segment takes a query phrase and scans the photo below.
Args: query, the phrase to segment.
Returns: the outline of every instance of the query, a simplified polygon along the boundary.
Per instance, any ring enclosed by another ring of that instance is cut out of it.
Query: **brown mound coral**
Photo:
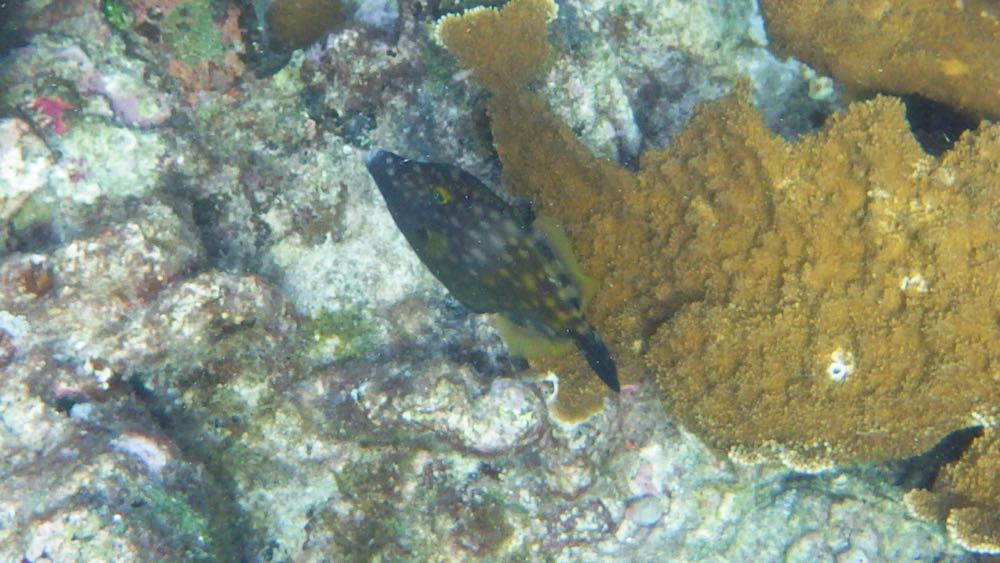
[[[851,2],[760,0],[772,49],[794,56],[825,74],[831,75],[850,90],[860,94],[878,92],[903,94],[914,93],[949,104],[981,117],[1000,118],[1000,4],[991,0],[967,0],[956,2],[942,2],[938,0],[908,0],[904,2],[890,2],[886,0],[863,0]]]
[[[340,0],[275,0],[269,7],[266,13],[267,24],[277,47],[288,49],[294,49],[304,47],[323,37],[344,20],[344,10]]]
[[[1000,157],[1000,128],[966,138],[939,162],[923,154],[908,132],[901,103],[880,97],[872,102],[853,105],[822,131],[791,146],[769,133],[748,104],[731,99],[704,108],[660,162],[658,185],[686,187],[696,234],[675,259],[680,266],[701,264],[706,299],[686,306],[652,336],[647,360],[658,372],[669,403],[687,419],[688,425],[720,448],[748,453],[773,448],[808,464],[896,458],[923,452],[951,430],[975,424],[977,417],[994,418],[1000,409],[1000,332],[996,323],[1000,298],[994,285],[1000,264],[1000,234],[995,225],[998,198],[990,190],[989,162]]]
[[[522,45],[545,40],[537,32],[554,11],[550,0],[516,0],[499,13],[482,10],[443,20],[438,37],[492,94],[488,109],[507,187],[532,198],[542,213],[561,219],[583,267],[600,288],[588,315],[615,353],[624,384],[646,371],[654,374],[673,413],[714,447],[748,457],[778,457],[800,467],[904,457],[922,452],[950,431],[974,424],[997,425],[1000,412],[1000,292],[995,282],[1000,271],[1000,200],[991,188],[1000,183],[1000,126],[983,127],[938,160],[924,154],[909,133],[900,102],[887,97],[852,106],[820,132],[791,145],[767,130],[744,90],[703,107],[669,149],[644,153],[635,176],[611,162],[594,158],[525,86],[538,59],[519,64],[499,60],[497,44]],[[579,416],[599,403],[603,392],[585,368],[567,357],[556,369],[564,378],[558,401],[563,414]],[[969,497],[955,510],[958,526],[982,535],[997,527],[994,492]],[[960,463],[953,472],[987,478],[982,467],[996,467],[995,454],[985,454]],[[522,50],[514,46],[503,54],[518,57]]]

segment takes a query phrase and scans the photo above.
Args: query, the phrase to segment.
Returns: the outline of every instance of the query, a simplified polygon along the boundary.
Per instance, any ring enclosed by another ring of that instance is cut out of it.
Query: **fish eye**
[[[451,198],[450,194],[446,188],[439,186],[434,188],[433,193],[436,200],[439,204],[444,205],[450,202]]]

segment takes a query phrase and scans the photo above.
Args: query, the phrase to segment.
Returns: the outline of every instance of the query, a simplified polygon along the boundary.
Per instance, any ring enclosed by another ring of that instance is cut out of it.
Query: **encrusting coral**
[[[1000,118],[1000,18],[1000,4],[989,0],[969,0],[945,3],[934,0],[910,0],[903,2],[868,0],[849,2],[762,0],[760,4],[772,50],[798,58],[825,74],[830,74],[849,90],[861,94],[874,92],[905,94],[914,93],[955,106],[980,117]]]
[[[995,283],[1000,265],[1000,200],[990,190],[1000,182],[1000,126],[983,126],[938,160],[923,153],[909,131],[901,103],[889,97],[852,105],[819,132],[792,144],[769,132],[743,87],[724,99],[704,105],[668,149],[645,152],[637,174],[592,156],[527,87],[547,51],[544,24],[556,11],[550,0],[515,0],[499,12],[482,8],[441,20],[437,37],[492,95],[486,106],[508,189],[532,199],[538,212],[560,220],[585,271],[597,281],[599,290],[587,314],[615,355],[624,385],[653,373],[673,414],[714,447],[746,459],[772,457],[799,468],[814,469],[837,464],[898,458],[921,453],[955,428],[996,425],[1000,411],[1000,329],[996,320],[1000,298]],[[598,406],[604,394],[577,359],[567,357],[545,364],[562,376],[556,410],[567,418],[584,416]],[[995,491],[972,496],[948,516],[953,534],[976,533],[976,546],[998,528]],[[957,485],[995,476],[997,452],[984,450],[950,469]]]

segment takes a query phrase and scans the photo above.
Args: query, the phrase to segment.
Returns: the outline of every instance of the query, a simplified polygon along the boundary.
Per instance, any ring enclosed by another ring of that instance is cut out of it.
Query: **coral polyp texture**
[[[895,3],[876,0],[845,2],[761,0],[761,6],[772,48],[779,53],[795,56],[823,73],[831,75],[851,91],[862,94],[876,91],[903,94],[915,93],[962,109],[978,116],[1000,118],[1000,7],[994,0],[972,0],[944,3],[931,0],[913,0]]]
[[[989,163],[1000,156],[997,127],[965,138],[939,161],[924,155],[908,132],[901,103],[889,97],[851,106],[820,132],[791,145],[770,134],[749,105],[736,97],[704,107],[669,150],[652,156],[640,173],[650,176],[649,188],[672,192],[694,234],[670,260],[678,271],[676,288],[702,292],[651,335],[646,357],[664,389],[666,399],[694,428],[720,447],[746,453],[773,448],[806,464],[897,458],[923,452],[952,430],[976,424],[977,412],[995,419],[1000,400],[996,376],[1000,351],[995,287],[1000,236],[991,217],[997,206],[989,187],[996,180]]]
[[[523,86],[534,74],[549,52],[549,44],[545,35],[546,25],[556,17],[557,5],[548,1],[533,2],[511,2],[501,11],[486,7],[473,8],[462,15],[449,15],[442,18],[437,28],[437,38],[443,44],[448,46],[460,65],[472,72],[473,79],[490,89],[501,90]],[[495,52],[476,48],[469,40],[479,43],[491,43],[512,51],[506,56],[497,56]],[[509,33],[515,28],[519,36],[511,37]],[[472,48],[462,48],[465,44]]]
[[[673,414],[714,447],[743,459],[779,459],[800,470],[912,456],[926,450],[951,431],[974,425],[995,425],[1000,408],[1000,331],[997,324],[1000,233],[995,224],[1000,202],[990,187],[1000,182],[995,164],[1000,158],[1000,126],[983,126],[937,160],[923,153],[909,131],[901,102],[887,96],[852,105],[818,132],[791,144],[768,130],[742,86],[725,99],[705,104],[668,149],[646,151],[635,174],[591,155],[526,86],[531,77],[518,74],[499,84],[500,68],[536,68],[496,60],[521,51],[491,51],[497,42],[524,45],[545,39],[536,33],[552,12],[551,1],[520,0],[499,11],[477,10],[442,22],[437,36],[492,94],[487,106],[506,185],[563,223],[584,270],[598,282],[598,291],[588,316],[615,352],[624,384],[653,373]],[[601,391],[570,358],[549,365],[563,377],[556,409],[567,417],[583,416],[600,403]],[[968,496],[977,513],[976,530],[996,529],[995,494],[986,499]],[[984,479],[981,460],[957,466]]]

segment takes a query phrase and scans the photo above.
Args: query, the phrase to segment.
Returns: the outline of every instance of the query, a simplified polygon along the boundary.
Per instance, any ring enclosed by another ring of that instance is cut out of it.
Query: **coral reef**
[[[0,81],[6,86],[0,94],[0,106],[19,109],[37,118],[44,116],[54,133],[61,134],[72,130],[73,122],[81,117],[114,118],[119,124],[135,127],[149,127],[164,123],[170,116],[174,99],[161,88],[161,78],[151,71],[156,65],[134,59],[124,58],[126,43],[116,36],[108,36],[107,27],[91,12],[63,22],[61,26],[80,25],[94,26],[96,33],[82,41],[72,43],[58,33],[36,37],[31,48],[13,52],[0,70]]]
[[[484,94],[430,37],[428,20],[453,2],[361,1],[366,24],[351,19],[324,43],[295,53],[280,71],[250,80],[237,57],[248,39],[235,22],[250,4],[197,0],[30,0],[31,23],[0,62],[0,207],[4,224],[0,294],[0,560],[439,560],[447,556],[493,560],[684,559],[781,559],[960,560],[968,555],[935,524],[907,516],[884,468],[802,476],[774,467],[733,467],[668,419],[652,380],[624,386],[619,399],[583,422],[568,424],[551,417],[552,392],[558,388],[560,406],[575,389],[570,363],[558,379],[517,377],[524,364],[510,357],[487,316],[470,315],[446,295],[400,237],[361,162],[365,147],[375,143],[419,156],[451,161],[496,180]],[[600,2],[561,1],[553,46],[545,46],[540,78],[522,75],[599,153],[627,158],[642,146],[659,145],[679,131],[696,98],[718,94],[737,74],[749,73],[767,95],[768,123],[800,122],[813,106],[796,63],[778,64],[763,49],[752,3]],[[562,129],[543,104],[524,95],[521,122],[538,132]],[[660,304],[623,277],[604,290],[632,297],[636,320]],[[864,357],[845,346],[836,363],[847,384],[865,372]],[[671,109],[667,135],[652,135],[651,107]],[[635,374],[646,362],[643,338],[623,349]],[[941,488],[943,511],[990,505],[972,495],[955,505]],[[907,287],[935,289],[936,277],[907,271]],[[625,227],[637,241],[657,241],[658,228]],[[559,169],[571,187],[588,186],[569,165]],[[602,320],[612,329],[620,317],[605,304]],[[542,147],[575,141],[568,129]],[[565,202],[537,199],[551,216]],[[582,222],[574,231],[577,242],[591,235]],[[636,178],[607,164],[617,179]],[[592,162],[577,145],[579,163]],[[593,245],[618,243],[602,235]]]
[[[216,296],[240,290],[229,280],[198,280],[171,287],[172,282],[185,275],[201,253],[187,226],[165,206],[152,204],[136,209],[130,220],[93,236],[77,239],[46,254],[15,254],[0,264],[0,306],[7,317],[2,326],[13,346],[0,388],[3,461],[3,535],[0,546],[4,559],[141,557],[141,553],[170,553],[186,559],[217,558],[233,549],[233,540],[215,509],[225,510],[218,483],[197,463],[185,458],[173,440],[154,421],[155,415],[137,404],[127,382],[136,372],[154,368],[166,357],[197,363],[221,343],[211,326],[223,333],[236,308]],[[176,294],[206,296],[200,309],[177,299]]]
[[[1000,149],[996,130],[968,136],[938,162],[924,155],[908,133],[900,103],[884,98],[849,107],[823,130],[790,147],[771,135],[744,101],[732,100],[704,109],[666,153],[649,157],[650,186],[682,186],[690,201],[684,216],[695,231],[672,262],[677,270],[690,273],[674,282],[686,291],[704,291],[697,301],[681,308],[651,336],[647,357],[658,374],[667,399],[698,432],[717,436],[723,449],[759,450],[776,440],[786,455],[794,454],[812,463],[895,458],[919,454],[952,430],[995,418],[1000,399],[993,374],[1000,350],[995,319],[996,302],[989,280],[995,276],[999,235],[991,217],[988,162]],[[912,409],[919,400],[929,406]]]
[[[507,186],[563,222],[585,270],[598,281],[599,290],[588,316],[610,342],[626,382],[646,370],[654,373],[672,412],[713,446],[743,458],[778,457],[793,467],[815,469],[837,464],[898,458],[923,452],[952,430],[976,424],[996,424],[1000,399],[995,373],[1000,354],[993,280],[1000,265],[996,199],[988,188],[998,180],[992,164],[1000,157],[1000,127],[985,127],[938,160],[925,155],[908,132],[901,104],[887,97],[852,106],[821,131],[791,145],[769,131],[742,91],[702,108],[669,148],[643,154],[637,175],[592,156],[525,86],[543,49],[533,44],[520,65],[481,56],[502,37],[522,45],[545,40],[538,27],[551,16],[550,2],[523,0],[496,12],[481,10],[442,20],[438,35],[460,62],[482,66],[470,70],[492,94],[487,107]],[[598,404],[599,388],[579,376],[581,369],[566,359],[554,369],[563,377],[559,399],[565,413],[580,415]],[[464,33],[488,25],[487,33]]]
[[[761,6],[772,48],[780,53],[798,58],[825,74],[831,75],[848,89],[858,94],[877,92],[904,94],[917,93],[962,109],[977,116],[995,119],[1000,118],[1000,69],[996,62],[1000,57],[1000,6],[988,0],[970,0],[944,5],[933,0],[913,0],[897,4],[877,0],[837,3],[819,1],[787,2],[780,0],[761,0]]]

